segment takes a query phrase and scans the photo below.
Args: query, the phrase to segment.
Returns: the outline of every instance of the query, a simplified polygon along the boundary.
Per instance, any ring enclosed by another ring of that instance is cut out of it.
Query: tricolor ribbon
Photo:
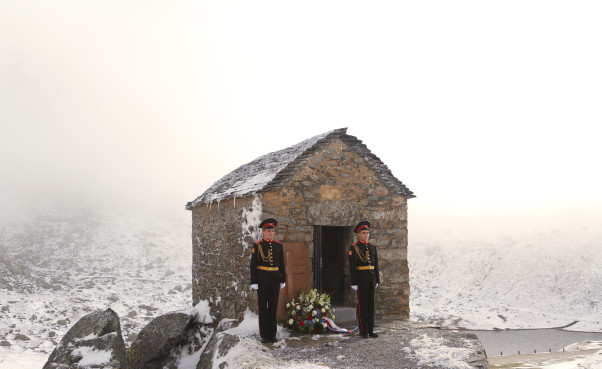
[[[351,333],[358,329],[358,327],[354,327],[356,328],[350,330],[348,329],[341,328],[336,325],[332,319],[326,317],[322,319],[326,322],[326,323],[329,329],[332,331],[339,333]]]

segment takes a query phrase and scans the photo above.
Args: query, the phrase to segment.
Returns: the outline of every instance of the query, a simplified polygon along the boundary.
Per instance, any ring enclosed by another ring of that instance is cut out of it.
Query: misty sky
[[[225,174],[259,156],[332,129],[349,127],[348,133],[360,138],[418,197],[409,202],[410,233],[446,236],[449,232],[545,229],[576,221],[600,225],[602,202],[600,126],[602,122],[602,5],[595,1],[417,1],[302,1],[58,1],[0,0],[0,130],[1,201],[63,192],[90,193],[105,196],[168,200],[177,212]]]

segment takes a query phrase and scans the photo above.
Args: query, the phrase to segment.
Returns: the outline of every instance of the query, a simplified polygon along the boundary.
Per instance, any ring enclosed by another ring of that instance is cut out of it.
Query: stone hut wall
[[[306,163],[282,189],[264,193],[262,204],[263,217],[273,217],[279,220],[277,239],[282,242],[305,242],[313,259],[313,235],[314,225],[354,227],[360,220],[368,220],[372,223],[371,240],[378,248],[381,283],[376,292],[376,316],[383,317],[409,318],[409,272],[407,258],[407,199],[401,196],[391,194],[382,181],[358,154],[344,142],[340,140],[334,140],[328,145],[317,150],[309,156]],[[348,274],[347,265],[344,272]]]
[[[193,304],[196,305],[201,300],[209,300],[212,314],[219,318],[242,319],[247,307],[256,306],[256,294],[249,294],[250,278],[249,263],[253,242],[260,238],[257,228],[261,214],[261,205],[259,197],[250,196],[242,198],[229,199],[209,204],[202,204],[192,209],[192,236],[193,258],[192,268],[193,290]]]

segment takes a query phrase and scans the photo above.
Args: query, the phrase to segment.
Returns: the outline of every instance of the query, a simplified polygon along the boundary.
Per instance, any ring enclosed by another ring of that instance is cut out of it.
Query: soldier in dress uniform
[[[375,338],[379,336],[374,331],[374,302],[375,290],[380,282],[379,275],[377,250],[375,245],[369,242],[370,224],[368,221],[362,221],[355,226],[354,231],[358,236],[358,241],[351,245],[348,253],[351,284],[351,288],[357,292],[358,303],[357,306],[357,315],[361,337],[366,338],[371,337]]]
[[[254,243],[252,252],[250,265],[251,283],[251,289],[258,291],[258,301],[259,329],[262,343],[273,342],[277,342],[276,336],[277,328],[276,314],[278,306],[279,294],[279,290],[285,286],[286,274],[284,259],[283,245],[274,239],[275,231],[278,222],[272,218],[268,218],[261,222],[260,227],[262,230],[263,239]]]

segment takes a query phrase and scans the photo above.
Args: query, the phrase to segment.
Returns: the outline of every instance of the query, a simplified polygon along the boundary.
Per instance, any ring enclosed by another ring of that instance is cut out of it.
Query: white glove
[[[358,289],[358,286],[356,285],[351,285],[351,288],[355,291],[359,290]]]
[[[287,283],[280,283],[280,289],[284,288],[286,284]]]
[[[251,290],[258,290],[258,284],[251,284],[250,287]]]
[[[377,283],[375,287],[376,288],[378,288],[379,284]]]

